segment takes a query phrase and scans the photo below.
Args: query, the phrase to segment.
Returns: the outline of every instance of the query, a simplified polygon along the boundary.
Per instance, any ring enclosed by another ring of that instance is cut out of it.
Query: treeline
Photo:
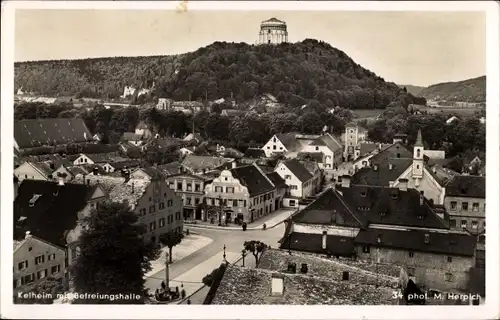
[[[436,84],[423,89],[419,94],[429,99],[441,100],[451,102],[476,102],[478,103],[486,101],[486,76],[483,76],[458,82],[451,82]]]
[[[345,53],[321,41],[308,39],[301,42],[292,44],[286,43],[275,46],[255,46],[242,43],[215,42],[194,52],[176,56],[88,59],[74,60],[15,63],[15,86],[26,91],[33,91],[47,95],[71,95],[101,98],[115,98],[121,94],[125,85],[133,85],[139,88],[150,87],[154,81],[157,86],[153,94],[157,97],[167,97],[176,100],[213,100],[221,98],[233,98],[238,102],[247,101],[266,93],[270,93],[289,108],[297,108],[314,100],[329,108],[337,106],[350,109],[384,109],[390,104],[406,107],[409,103],[426,104],[425,98],[415,97],[401,89],[393,83],[387,83],[380,77],[356,63]]]

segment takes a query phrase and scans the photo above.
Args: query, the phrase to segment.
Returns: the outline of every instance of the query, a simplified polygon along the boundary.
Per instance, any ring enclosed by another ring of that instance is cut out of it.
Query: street
[[[226,259],[230,262],[234,262],[240,258],[244,242],[250,240],[259,240],[274,248],[279,246],[278,241],[282,238],[285,229],[283,222],[275,227],[265,230],[231,230],[209,229],[201,227],[191,226],[188,228],[199,235],[211,238],[213,241],[201,249],[174,263],[169,266],[169,271],[170,287],[183,286],[188,296],[203,286],[202,279],[206,274],[210,273],[222,263],[225,245]],[[154,293],[166,276],[164,269],[146,278],[146,282],[145,286],[150,290],[150,293]],[[250,252],[245,260],[254,259]],[[173,252],[177,249],[174,247]]]

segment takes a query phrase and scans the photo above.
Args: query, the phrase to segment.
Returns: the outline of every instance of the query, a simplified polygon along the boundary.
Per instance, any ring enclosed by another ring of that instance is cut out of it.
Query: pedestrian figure
[[[164,291],[166,286],[165,281],[164,280],[163,282],[162,280],[161,286]]]
[[[187,301],[188,306],[189,305],[191,304],[191,300],[189,298]]]
[[[183,289],[182,288],[181,295],[182,299],[184,299],[186,295],[186,291]]]

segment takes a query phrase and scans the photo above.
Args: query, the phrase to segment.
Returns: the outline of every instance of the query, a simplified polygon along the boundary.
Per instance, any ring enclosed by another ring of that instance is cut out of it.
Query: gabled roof
[[[66,244],[65,236],[67,231],[71,230],[76,227],[78,215],[78,212],[84,208],[95,191],[95,187],[82,184],[75,184],[67,183],[63,186],[59,186],[57,182],[52,182],[36,180],[23,180],[18,190],[18,195],[14,202],[14,238],[18,240],[24,239],[26,231],[30,231],[33,235],[50,243],[64,247]],[[34,195],[41,195],[35,200]],[[34,205],[29,205],[31,201]]]
[[[319,137],[310,143],[309,145],[316,146],[325,146],[329,148],[333,153],[337,150],[342,149],[342,145],[331,135],[330,134],[326,134]]]
[[[244,156],[246,158],[257,159],[266,157],[265,152],[263,149],[259,148],[249,148],[245,151]]]
[[[365,223],[362,216],[358,216],[354,210],[344,202],[341,195],[336,191],[330,188],[324,192],[315,200],[303,209],[292,216],[292,221],[297,223],[310,224],[331,225],[334,223],[339,226],[354,227],[363,227]]]
[[[129,159],[123,161],[117,162],[108,163],[116,170],[119,170],[128,168],[132,168],[136,167],[140,165],[140,161],[135,159]]]
[[[399,142],[396,143],[388,146],[372,157],[370,160],[371,163],[377,163],[387,161],[393,158],[400,158],[413,159],[413,153],[409,150],[402,144]]]
[[[281,178],[281,176],[276,172],[272,172],[266,174],[276,188],[283,188],[287,187],[285,180]]]
[[[138,169],[135,171],[139,170],[143,171],[145,173],[151,178],[159,177],[160,178],[165,179],[167,178],[169,174],[165,171],[158,167],[153,166],[151,167],[136,168]]]
[[[319,167],[317,163],[312,161],[304,160],[298,160],[298,162],[303,165],[305,169],[313,176],[316,174],[319,169]]]
[[[236,149],[232,148],[225,148],[223,154],[225,157],[238,158],[242,158],[244,154],[240,151]]]
[[[109,197],[111,201],[119,203],[127,203],[133,211],[138,202],[144,194],[151,183],[151,180],[147,179],[131,179],[124,183],[118,184],[109,192]]]
[[[375,143],[360,143],[360,155],[363,156],[364,156],[371,153],[379,148],[379,144]]]
[[[324,159],[324,154],[321,152],[300,152],[299,154],[298,152],[298,157],[305,158],[305,157],[309,157],[318,163],[322,163]]]
[[[406,231],[383,229],[369,229],[367,230],[361,230],[355,239],[355,243],[360,244],[367,244],[379,247],[384,247],[397,248],[405,250],[443,254],[463,256],[474,256],[477,241],[475,237],[467,234],[451,233],[445,233],[431,232],[423,230],[416,230]],[[429,243],[424,242],[426,233],[429,237]],[[378,240],[380,237],[380,243]]]
[[[48,164],[44,162],[31,162],[30,164],[37,170],[46,177],[48,178],[57,168],[52,169],[49,164]]]
[[[298,251],[317,253],[323,254],[326,252],[322,248],[322,234],[316,234],[292,232],[286,236],[280,247],[282,249],[288,249]],[[331,235],[327,235],[326,244],[327,249],[332,255],[345,256],[352,256],[355,251],[354,242],[354,238],[350,237]]]
[[[125,183],[126,179],[122,177],[116,177],[100,175],[78,175],[73,179],[74,183],[85,184],[92,186],[99,185],[103,191],[109,193],[117,186]]]
[[[291,133],[277,133],[276,136],[290,153],[291,152],[297,151],[301,148],[301,144],[300,143],[296,137],[297,133],[293,132],[289,132]]]
[[[338,188],[342,195],[343,201],[353,209],[358,217],[365,219],[368,223],[373,224],[395,225],[427,228],[446,229],[449,227],[448,222],[440,218],[435,212],[428,200],[424,198],[423,206],[419,204],[421,195],[419,191],[415,189],[407,189],[407,191],[402,191],[397,188],[357,185],[352,185],[349,187],[345,187]]]
[[[135,129],[137,130],[138,129],[149,129],[149,128],[148,124],[144,121],[140,121],[136,127]]]
[[[89,154],[85,154],[85,157],[86,156],[96,163],[108,163],[112,164],[116,162],[119,162],[129,160],[126,158],[124,158],[120,156],[117,152],[112,152],[108,153],[103,153]]]
[[[485,198],[485,193],[486,181],[485,177],[481,176],[461,175],[456,175],[449,180],[445,186],[445,195],[448,196],[458,197]]]
[[[204,141],[203,140],[203,139],[199,133],[190,133],[190,134],[186,136],[183,140],[186,141],[190,141],[194,140],[198,142]]]
[[[175,138],[167,136],[160,138],[156,138],[152,137],[146,142],[144,146],[146,147],[151,146],[156,146],[161,149],[164,148],[169,148],[175,146],[179,146],[181,143],[181,141]]]
[[[364,184],[372,186],[389,186],[389,181],[396,181],[412,164],[413,160],[409,159],[393,158],[393,159],[381,161],[380,158],[378,162],[374,164],[370,167],[366,167],[362,168],[358,171],[352,176],[351,181],[356,184]],[[391,164],[391,167],[388,165]]]
[[[14,138],[20,149],[30,148],[48,145],[58,145],[70,143],[79,143],[92,141],[92,135],[82,119],[80,118],[53,118],[39,118],[37,119],[27,119],[14,122]]]
[[[231,161],[231,159],[220,157],[207,156],[187,155],[183,160],[181,164],[186,169],[191,171],[196,172],[204,170],[208,171],[217,169],[219,167]]]
[[[169,175],[178,173],[181,166],[181,163],[177,161],[175,161],[170,163],[159,165],[157,167],[165,172]]]
[[[243,166],[230,169],[232,176],[240,181],[240,183],[247,187],[251,197],[257,195],[274,190],[275,188],[269,179],[265,175],[262,171],[258,169],[257,165],[250,165],[246,166]]]
[[[290,159],[282,161],[283,165],[285,165],[297,179],[303,183],[304,183],[310,180],[313,176],[302,163],[295,159]]]

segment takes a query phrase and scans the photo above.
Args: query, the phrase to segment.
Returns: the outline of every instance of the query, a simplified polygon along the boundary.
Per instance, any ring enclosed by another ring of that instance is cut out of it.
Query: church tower
[[[417,135],[416,141],[414,146],[413,157],[412,173],[412,177],[416,179],[420,179],[423,177],[424,163],[424,146],[423,144],[421,131],[419,128]]]

